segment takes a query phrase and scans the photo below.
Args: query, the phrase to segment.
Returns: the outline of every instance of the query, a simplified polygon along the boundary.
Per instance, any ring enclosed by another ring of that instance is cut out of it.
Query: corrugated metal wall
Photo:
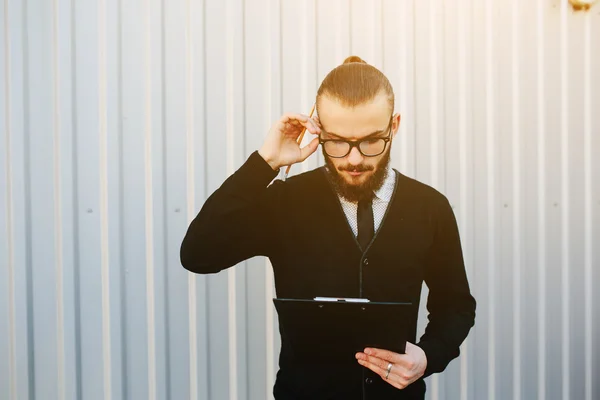
[[[184,231],[208,195],[260,145],[269,127],[284,111],[308,112],[322,77],[350,54],[357,54],[384,71],[393,83],[403,123],[392,150],[394,167],[443,191],[450,198],[459,222],[470,281],[479,306],[476,326],[463,346],[463,355],[441,375],[428,378],[428,399],[600,399],[600,131],[600,5],[585,13],[573,13],[565,0],[426,0],[422,1],[144,0],[2,0],[0,18],[0,399],[262,399],[269,398],[277,366],[279,341],[268,260],[256,258],[215,276],[194,276],[179,266],[178,251]],[[296,174],[322,164],[320,152],[291,171]]]

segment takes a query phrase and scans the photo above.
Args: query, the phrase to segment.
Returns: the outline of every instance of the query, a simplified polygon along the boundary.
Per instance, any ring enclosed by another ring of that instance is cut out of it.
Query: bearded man
[[[181,263],[188,270],[200,274],[216,273],[257,255],[269,257],[273,267],[277,297],[296,299],[312,299],[317,296],[363,298],[373,301],[412,303],[405,354],[395,353],[387,349],[367,348],[355,354],[355,361],[346,364],[298,363],[282,328],[279,367],[273,392],[275,399],[425,399],[425,377],[443,371],[452,360],[459,356],[459,348],[474,324],[476,303],[469,289],[456,220],[447,198],[436,190],[402,174],[390,166],[390,148],[400,125],[400,114],[394,114],[394,94],[389,81],[382,72],[353,55],[326,76],[318,91],[316,101],[317,118],[301,114],[284,114],[271,128],[262,146],[209,197],[189,227],[181,247]],[[321,144],[325,165],[285,180],[274,180],[280,168],[305,161]],[[416,341],[417,319],[423,281],[428,285],[428,322],[424,334]],[[303,129],[316,137],[303,148],[296,142]]]

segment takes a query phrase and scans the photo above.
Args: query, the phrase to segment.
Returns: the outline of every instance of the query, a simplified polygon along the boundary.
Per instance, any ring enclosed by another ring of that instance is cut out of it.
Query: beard
[[[343,171],[359,172],[375,170],[371,177],[359,184],[349,184],[338,170],[329,157],[322,149],[325,162],[327,167],[326,170],[332,184],[338,194],[350,202],[357,202],[373,196],[373,192],[379,189],[387,176],[387,171],[390,160],[390,151],[389,149],[375,167],[362,164],[355,166],[348,164],[339,166],[339,169]]]

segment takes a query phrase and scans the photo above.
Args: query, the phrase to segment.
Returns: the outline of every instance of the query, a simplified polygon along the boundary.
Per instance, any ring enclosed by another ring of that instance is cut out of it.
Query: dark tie
[[[374,234],[374,221],[372,205],[372,197],[369,197],[358,202],[357,216],[358,228],[358,241],[362,249],[365,250],[372,239]]]

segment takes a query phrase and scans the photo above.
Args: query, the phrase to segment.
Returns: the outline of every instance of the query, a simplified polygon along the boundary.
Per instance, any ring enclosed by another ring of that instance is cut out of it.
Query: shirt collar
[[[389,163],[386,170],[386,176],[383,183],[379,189],[374,191],[375,196],[382,200],[386,201],[390,201],[394,190],[396,175],[395,177],[395,172],[392,167],[390,163]]]

